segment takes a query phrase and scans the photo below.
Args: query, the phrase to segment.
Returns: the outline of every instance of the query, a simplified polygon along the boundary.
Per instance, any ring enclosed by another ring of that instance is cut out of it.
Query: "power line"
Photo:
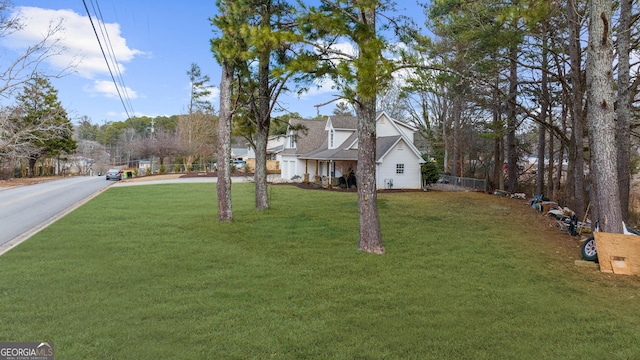
[[[116,73],[124,94],[125,99],[133,115],[135,116],[128,92],[127,88],[124,82],[124,78],[118,64],[108,32],[107,33],[105,22],[99,5],[98,0],[95,0],[94,13],[99,14],[99,25],[103,32],[103,39],[106,39],[107,43],[107,49],[110,54],[113,63],[116,69]],[[92,6],[94,1],[92,0]]]
[[[134,113],[123,81],[121,73],[118,67],[116,59],[110,41],[106,41],[109,47],[110,56],[118,74],[118,78],[122,80],[120,85],[117,81],[108,59],[97,31],[90,12],[85,0],[83,0],[83,3],[102,53],[113,82],[124,109],[127,115],[127,118],[131,118]],[[98,19],[100,29],[103,34],[103,38],[108,39],[108,35],[101,16],[100,17],[96,16]],[[93,9],[95,13],[95,7],[92,2]],[[122,93],[119,87],[123,88]],[[127,106],[129,103],[129,109]]]

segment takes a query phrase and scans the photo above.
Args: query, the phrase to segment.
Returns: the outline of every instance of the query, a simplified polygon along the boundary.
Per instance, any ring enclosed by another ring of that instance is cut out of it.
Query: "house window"
[[[329,132],[329,148],[334,148],[335,146],[334,142],[335,136],[335,131],[332,127]]]
[[[291,148],[296,148],[296,143],[295,134],[294,132],[290,132],[288,138],[289,136],[289,142],[288,147]]]
[[[404,174],[404,164],[396,164],[396,174]]]

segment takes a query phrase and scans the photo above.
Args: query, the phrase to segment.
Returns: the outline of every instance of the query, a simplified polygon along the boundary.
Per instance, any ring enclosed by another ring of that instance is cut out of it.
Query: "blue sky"
[[[208,20],[217,10],[214,0],[192,0],[185,2],[154,0],[103,0],[98,3],[116,56],[135,116],[167,116],[185,113],[189,100],[189,81],[186,73],[192,63],[197,63],[205,74],[210,76],[213,88],[211,102],[218,108],[218,87],[220,79],[220,69],[210,50],[210,40],[214,35],[214,28]],[[51,58],[44,65],[54,72],[71,63],[77,63],[73,73],[60,79],[53,79],[52,84],[59,92],[58,96],[74,123],[80,116],[88,116],[93,123],[100,124],[109,121],[123,121],[128,117],[117,94],[85,10],[82,0],[14,0],[15,9],[20,11],[27,25],[23,31],[0,39],[0,66],[19,54],[21,50],[39,40],[51,21],[58,22],[61,18],[64,31],[60,41],[66,48],[64,55]],[[315,89],[303,96],[292,95],[281,97],[281,103],[291,111],[297,112],[306,117],[316,116],[317,112],[314,106],[330,99],[332,95],[330,85],[326,84],[320,89]],[[404,4],[399,7],[411,7],[411,15],[422,10],[416,6]],[[333,109],[333,105],[322,108],[321,113],[329,115]],[[96,1],[85,0],[93,14],[92,5]]]

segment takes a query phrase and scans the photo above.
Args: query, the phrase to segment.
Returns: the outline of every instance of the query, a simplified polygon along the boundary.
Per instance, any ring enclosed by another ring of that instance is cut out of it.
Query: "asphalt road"
[[[0,255],[7,251],[75,208],[98,194],[114,182],[105,180],[103,176],[97,177],[77,177],[45,182],[33,185],[8,188],[4,189],[0,188]]]

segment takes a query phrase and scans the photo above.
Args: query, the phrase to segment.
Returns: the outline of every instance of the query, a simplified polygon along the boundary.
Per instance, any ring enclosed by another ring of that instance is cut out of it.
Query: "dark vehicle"
[[[123,175],[123,171],[118,169],[109,169],[106,175],[106,180],[121,180]]]

